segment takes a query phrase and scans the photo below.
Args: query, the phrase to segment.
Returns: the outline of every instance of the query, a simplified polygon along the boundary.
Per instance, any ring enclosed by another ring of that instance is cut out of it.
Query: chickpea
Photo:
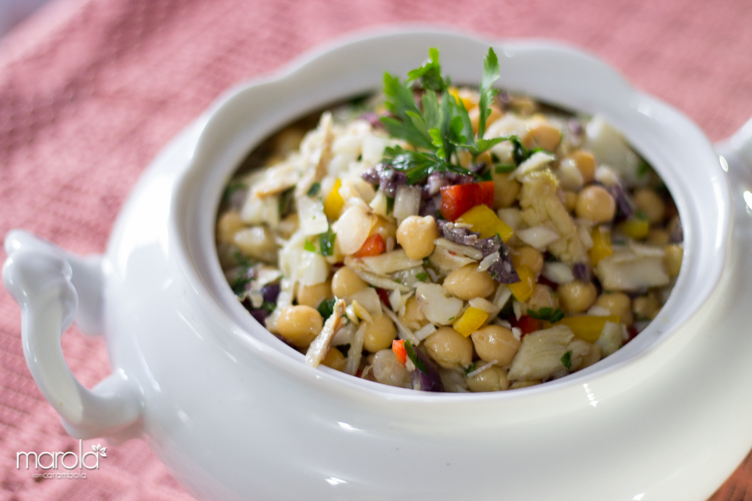
[[[299,285],[296,296],[298,304],[317,308],[323,300],[332,298],[331,282],[329,281],[313,285]]]
[[[638,297],[633,300],[632,309],[636,318],[652,320],[658,313],[661,307],[660,302],[654,294],[651,293],[647,295]]]
[[[238,247],[242,253],[269,263],[276,263],[278,249],[273,233],[265,226],[254,226],[256,227],[244,228],[234,234],[234,242]]]
[[[408,300],[405,306],[405,310],[404,314],[399,316],[399,320],[412,330],[417,330],[426,325],[428,321],[419,306],[419,304],[415,296],[411,296]]]
[[[574,212],[576,206],[577,198],[577,194],[569,191],[564,191],[564,205],[568,212]]]
[[[368,351],[374,353],[389,348],[396,337],[397,332],[393,322],[387,315],[373,318],[373,322],[367,325],[366,331],[364,337],[364,348]]]
[[[595,286],[592,282],[584,283],[578,280],[575,280],[569,283],[559,285],[557,289],[557,293],[559,297],[561,307],[564,313],[579,313],[585,311],[593,304],[596,299],[597,293]]]
[[[402,247],[410,259],[422,259],[431,255],[435,248],[434,241],[440,236],[434,218],[431,216],[419,217],[421,216],[410,216],[402,221],[397,230],[397,241]]]
[[[471,153],[466,150],[461,150],[456,152],[457,157],[459,161],[460,166],[466,168],[470,168],[473,162],[473,158]]]
[[[596,168],[596,162],[593,154],[582,150],[578,150],[570,154],[568,157],[573,160],[577,168],[580,172],[583,178],[585,184],[589,184],[593,182]]]
[[[633,322],[633,316],[631,308],[631,299],[626,294],[619,292],[601,294],[596,300],[594,305],[607,309],[611,315],[618,315],[622,324],[631,325]]]
[[[680,245],[674,244],[664,246],[665,253],[664,262],[667,271],[670,277],[677,277],[680,271],[683,259],[683,249]]]
[[[465,300],[469,300],[478,297],[484,298],[494,293],[496,286],[495,282],[491,276],[486,272],[477,271],[477,264],[468,264],[451,272],[445,279],[443,283],[444,288],[451,294],[456,297]]]
[[[647,241],[649,245],[654,245],[663,246],[668,244],[670,237],[668,232],[662,229],[655,228],[650,230]]]
[[[345,266],[335,272],[331,281],[331,286],[334,296],[341,298],[346,297],[366,288],[367,284],[353,271],[349,267]]]
[[[374,355],[372,363],[373,377],[380,383],[398,387],[409,387],[410,376],[405,366],[398,361],[394,353],[391,349],[386,349],[378,352]]]
[[[492,170],[492,179],[494,183],[494,208],[498,209],[510,207],[515,201],[521,189],[521,185],[516,179],[510,179],[510,174],[500,173],[496,173]]]
[[[555,310],[560,306],[558,297],[549,286],[541,284],[536,284],[532,294],[528,301],[528,308],[534,311],[538,311],[542,308],[548,308]]]
[[[217,223],[217,240],[222,243],[230,244],[234,244],[234,237],[236,233],[245,227],[238,211],[228,211],[221,216]]]
[[[509,365],[519,349],[521,341],[516,338],[510,329],[502,326],[494,325],[488,325],[473,333],[470,336],[476,352],[481,359],[486,362],[497,361],[498,365],[503,366]]]
[[[581,190],[578,195],[575,208],[575,212],[578,217],[597,223],[604,223],[613,220],[615,214],[616,206],[615,200],[605,188],[597,185],[590,185]]]
[[[331,368],[339,371],[343,371],[346,365],[346,359],[339,349],[335,347],[331,347],[327,353],[326,357],[322,360],[321,364]]]
[[[496,105],[491,105],[489,113],[486,120],[486,129],[491,124],[496,121],[503,116],[503,112]],[[480,108],[476,106],[476,107],[470,109],[468,114],[472,125],[473,131],[477,134],[479,128],[480,114]]]
[[[464,368],[472,362],[473,352],[473,342],[468,338],[466,338],[450,327],[442,327],[425,339],[424,345],[427,350],[429,355],[443,368],[450,369]]]
[[[279,334],[291,342],[295,347],[303,349],[308,347],[311,343],[321,331],[323,327],[323,319],[317,310],[309,306],[299,305],[285,308],[277,321],[277,329]]]
[[[469,389],[473,392],[503,391],[509,388],[509,382],[507,378],[507,372],[499,367],[494,366],[486,369],[475,376],[466,378]]]
[[[527,149],[542,148],[547,151],[554,152],[561,141],[562,134],[559,129],[547,122],[541,122],[531,126],[529,130],[521,140]]]
[[[633,200],[637,209],[644,213],[650,223],[654,224],[662,222],[666,213],[666,205],[660,196],[653,190],[649,188],[644,188],[636,191],[633,196]]]
[[[542,253],[533,247],[528,246],[525,246],[514,249],[510,249],[510,256],[513,264],[517,269],[521,266],[526,266],[537,276],[542,270],[544,263],[544,258]]]

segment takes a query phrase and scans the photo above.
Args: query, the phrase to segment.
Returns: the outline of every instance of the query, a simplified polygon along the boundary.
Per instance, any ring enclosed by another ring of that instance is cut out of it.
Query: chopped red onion
[[[388,197],[394,198],[399,187],[407,184],[407,178],[406,174],[402,173],[383,163],[379,163],[376,167],[366,170],[361,177],[367,182],[373,185],[378,185],[380,190]]]
[[[586,283],[591,281],[590,273],[587,267],[584,263],[575,263],[573,267],[573,274],[576,279],[582,282]]]
[[[263,297],[264,302],[267,302],[276,304],[278,296],[280,292],[280,288],[279,284],[270,284],[265,286],[261,289],[261,293]]]
[[[418,349],[415,349],[415,353],[418,358],[423,361],[426,368],[427,374],[423,373],[420,369],[417,368],[409,373],[413,382],[413,388],[417,390],[431,392],[445,392],[444,387],[439,373],[432,360]]]
[[[628,218],[635,212],[634,205],[630,198],[621,185],[618,183],[606,189],[608,189],[615,200],[617,208],[617,217]]]

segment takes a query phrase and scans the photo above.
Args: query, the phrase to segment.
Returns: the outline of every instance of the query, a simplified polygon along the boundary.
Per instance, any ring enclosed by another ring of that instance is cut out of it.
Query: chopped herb
[[[562,363],[567,370],[571,369],[571,361],[572,351],[567,351],[560,359]]]
[[[553,309],[549,307],[543,307],[536,311],[528,308],[527,310],[527,314],[535,319],[540,320],[550,321],[551,323],[555,323],[561,320],[564,316],[564,314],[560,308]]]
[[[268,301],[264,301],[261,307],[261,309],[263,309],[270,313],[274,311],[275,310],[277,305],[274,303]]]
[[[637,169],[637,176],[640,178],[644,177],[651,169],[650,165],[642,159]]]
[[[642,211],[639,210],[635,212],[635,217],[640,220],[644,221],[648,221],[648,218],[646,214]]]
[[[304,248],[306,251],[315,253],[317,252],[316,248],[313,243],[307,240],[306,240],[304,244]]]
[[[406,351],[407,355],[415,366],[415,367],[426,375],[428,375],[428,371],[426,366],[422,359],[418,356],[415,350],[412,346],[409,340],[405,340],[404,346]]]
[[[475,363],[471,363],[471,364],[463,368],[464,372],[466,376],[470,373],[476,370],[476,365]]]
[[[419,273],[415,275],[415,277],[416,279],[422,282],[425,282],[428,278],[428,277],[427,273]]]
[[[279,203],[279,207],[280,217],[284,217],[292,212],[293,208],[294,198],[294,187],[284,191],[280,196]]]
[[[455,319],[454,315],[453,317],[451,317],[447,320],[452,321]]]
[[[249,187],[243,182],[239,181],[234,182],[230,183],[224,191],[222,198],[224,203],[229,203],[234,193],[240,190],[244,190]]]
[[[386,207],[386,213],[387,215],[393,211],[394,204],[395,200],[393,197],[386,197],[386,202],[387,200]]]
[[[513,164],[503,164],[495,166],[495,172],[498,173],[510,173],[515,170],[517,166]]]
[[[319,193],[321,188],[321,187],[320,183],[316,182],[314,182],[309,189],[307,193],[308,198],[309,197],[313,197]]]
[[[319,235],[319,244],[322,257],[323,256],[332,256],[334,253],[334,245],[336,234],[332,232],[331,226],[329,226],[326,232]]]
[[[254,263],[247,257],[238,249],[235,249],[232,255],[235,261],[237,262],[238,266],[241,266],[245,268],[250,268]]]
[[[564,318],[564,314],[560,308],[557,308],[553,315],[550,317],[549,321],[552,323],[556,323],[563,319]]]
[[[248,286],[252,280],[249,276],[244,275],[237,278],[233,283],[231,287],[234,293],[240,298],[242,298],[246,291]]]
[[[318,305],[317,310],[321,315],[324,320],[328,319],[333,313],[334,306],[335,302],[335,299],[325,299]]]
[[[479,181],[490,181],[493,179],[489,170],[484,170],[476,174],[476,178],[477,177]]]

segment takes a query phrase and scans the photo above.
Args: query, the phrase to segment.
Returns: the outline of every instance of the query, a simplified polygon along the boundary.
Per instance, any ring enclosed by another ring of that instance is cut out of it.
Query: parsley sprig
[[[498,77],[500,66],[495,52],[490,47],[484,61],[484,69],[480,87],[480,112],[477,138],[473,130],[472,123],[462,101],[449,90],[450,80],[441,74],[438,49],[432,47],[429,51],[429,59],[421,66],[408,72],[408,78],[403,83],[398,76],[384,73],[384,93],[386,97],[386,106],[391,115],[379,119],[392,136],[404,140],[416,149],[410,150],[398,146],[385,148],[385,159],[394,169],[407,173],[408,184],[416,184],[436,172],[453,172],[470,175],[474,174],[458,164],[457,153],[461,148],[469,152],[475,158],[495,145],[510,138],[485,139],[486,122],[490,112],[490,104],[497,91],[491,87]],[[422,93],[418,105],[415,91],[421,89]]]
[[[556,323],[560,321],[564,316],[564,314],[560,308],[555,309],[548,307],[543,307],[536,311],[531,309],[527,309],[527,314],[532,317],[539,320],[544,320],[548,321],[552,323]]]

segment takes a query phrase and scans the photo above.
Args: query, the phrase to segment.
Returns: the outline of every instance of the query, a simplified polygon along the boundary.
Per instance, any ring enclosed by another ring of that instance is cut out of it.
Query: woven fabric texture
[[[76,253],[102,253],[116,214],[139,175],[160,149],[229,86],[274,70],[301,53],[333,37],[366,27],[399,22],[425,22],[449,26],[490,37],[547,37],[566,41],[596,53],[621,71],[633,84],[671,103],[694,119],[714,141],[730,135],[752,114],[752,9],[746,0],[678,0],[635,2],[624,0],[535,0],[523,2],[506,0],[413,0],[409,5],[401,0],[56,0],[0,41],[0,236],[15,227],[23,227]],[[140,500],[175,501],[192,499],[140,439],[108,447],[106,466],[82,480],[32,479],[29,472],[15,470],[16,451],[77,450],[79,444],[65,433],[53,408],[44,401],[25,364],[21,345],[19,309],[5,290],[0,288],[0,498],[8,500]],[[81,336],[74,328],[62,338],[68,364],[84,384],[92,386],[109,372],[104,341]],[[752,501],[752,461],[749,457],[713,497],[713,501]],[[83,446],[90,450],[98,441],[86,441]]]

